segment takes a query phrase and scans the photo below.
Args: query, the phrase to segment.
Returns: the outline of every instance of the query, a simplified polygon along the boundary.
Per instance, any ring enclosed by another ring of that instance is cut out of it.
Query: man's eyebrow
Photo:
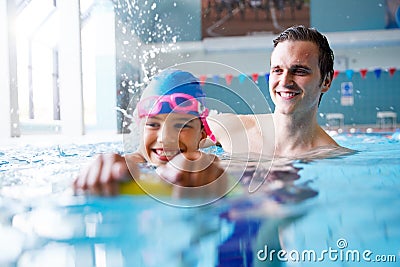
[[[301,64],[293,64],[295,65],[291,65],[290,68],[291,70],[296,69],[302,68],[303,69],[310,70],[311,72],[311,68],[309,66]]]

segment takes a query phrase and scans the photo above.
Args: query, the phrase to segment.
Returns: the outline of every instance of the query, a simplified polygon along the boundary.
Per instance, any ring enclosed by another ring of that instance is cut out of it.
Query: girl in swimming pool
[[[213,140],[214,138],[208,126],[206,119],[208,111],[204,104],[205,95],[198,80],[188,72],[177,70],[165,70],[153,78],[145,90],[136,108],[140,132],[139,149],[134,153],[124,157],[117,154],[109,154],[99,155],[93,163],[79,174],[73,185],[75,191],[84,190],[94,194],[107,195],[114,195],[119,193],[119,183],[141,175],[137,164],[147,162],[157,167],[157,173],[163,178],[176,185],[187,187],[203,186],[215,180],[224,174],[223,170],[218,166],[216,156],[198,152],[199,144],[206,139],[207,135]]]

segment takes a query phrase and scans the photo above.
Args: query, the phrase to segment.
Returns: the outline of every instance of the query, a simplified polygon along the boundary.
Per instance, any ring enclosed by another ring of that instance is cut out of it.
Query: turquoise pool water
[[[178,208],[165,205],[147,196],[123,196],[112,198],[72,195],[70,184],[82,164],[89,162],[96,153],[114,151],[123,152],[122,141],[75,144],[66,142],[53,145],[22,145],[16,148],[6,146],[0,149],[0,266],[197,266],[400,266],[400,137],[396,134],[344,134],[333,136],[340,144],[359,151],[353,155],[330,159],[292,162],[297,175],[288,175],[283,172],[277,172],[274,179],[267,180],[270,185],[267,190],[261,190],[254,194],[232,196],[200,208]]]

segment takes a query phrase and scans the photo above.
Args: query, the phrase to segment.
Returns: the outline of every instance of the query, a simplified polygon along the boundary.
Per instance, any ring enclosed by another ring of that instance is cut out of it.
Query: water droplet
[[[178,6],[177,5],[176,2],[173,3],[174,7]]]
[[[156,3],[153,3],[151,7],[151,10],[153,10],[157,7]]]

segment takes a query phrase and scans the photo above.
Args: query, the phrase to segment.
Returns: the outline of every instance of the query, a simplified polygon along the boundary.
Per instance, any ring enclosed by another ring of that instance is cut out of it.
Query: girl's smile
[[[144,124],[143,143],[141,150],[147,161],[157,165],[160,164],[165,164],[178,154],[184,152],[198,151],[200,141],[206,137],[206,134],[198,117],[190,114],[169,113],[167,114],[159,114],[155,116],[147,117],[143,118],[140,122]]]

